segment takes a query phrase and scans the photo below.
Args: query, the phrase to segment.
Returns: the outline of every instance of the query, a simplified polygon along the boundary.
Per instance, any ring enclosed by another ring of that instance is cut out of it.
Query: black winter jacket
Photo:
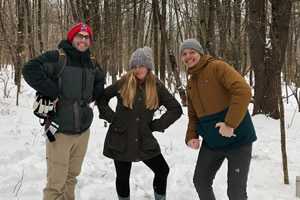
[[[65,67],[60,76],[62,81],[60,93],[56,82],[51,79],[58,62],[59,52],[56,50],[49,51],[31,60],[25,64],[22,72],[25,80],[30,86],[43,95],[50,97],[53,101],[59,96],[59,101],[56,107],[56,111],[50,118],[59,125],[58,132],[70,134],[75,134],[82,133],[90,127],[93,117],[92,109],[87,105],[96,99],[100,98],[104,90],[104,74],[98,62],[96,62],[96,67],[94,67],[90,58],[90,54],[89,50],[82,52],[79,51],[70,44],[67,40],[63,40],[58,46],[58,48],[63,48],[67,55],[67,62]],[[75,130],[75,122],[73,104],[63,105],[59,104],[64,101],[75,101],[86,102],[87,104],[79,106],[79,129]]]
[[[155,110],[150,110],[146,109],[144,95],[145,89],[144,85],[140,86],[138,84],[134,101],[133,110],[123,106],[122,99],[118,92],[120,88],[120,80],[105,89],[104,94],[101,99],[97,103],[100,114],[100,118],[104,119],[111,123],[105,139],[104,148],[103,152],[105,156],[116,160],[132,162],[135,161],[141,161],[150,159],[160,154],[160,147],[155,137],[153,136],[152,131],[157,131],[162,132],[178,119],[179,119],[182,114],[182,110],[180,105],[176,99],[172,96],[161,82],[157,81],[157,90],[159,101],[159,106],[163,105],[167,110],[159,119],[153,119]],[[113,111],[108,104],[111,98],[117,96],[117,102],[116,111]]]

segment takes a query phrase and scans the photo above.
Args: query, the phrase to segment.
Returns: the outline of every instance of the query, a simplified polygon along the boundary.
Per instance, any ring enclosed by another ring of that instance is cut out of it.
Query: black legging
[[[169,171],[169,167],[161,153],[159,155],[151,159],[143,161],[154,173],[153,187],[155,192],[158,194],[163,195],[166,193],[167,179],[167,178]],[[131,168],[132,164],[131,162],[127,162],[114,160],[117,175],[116,180],[116,184],[117,192],[119,196],[125,198],[129,196],[130,194],[130,190],[129,181]]]

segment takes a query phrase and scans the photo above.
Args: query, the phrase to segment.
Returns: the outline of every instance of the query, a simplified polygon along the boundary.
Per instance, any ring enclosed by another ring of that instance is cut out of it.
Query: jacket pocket
[[[127,134],[126,127],[121,127],[115,126],[112,124],[111,124],[107,133],[106,139],[107,145],[108,148],[119,151],[125,151],[127,139],[126,136]]]
[[[235,142],[235,137],[230,137],[230,138],[222,136],[219,132],[219,128],[215,128],[216,123],[220,122],[220,120],[218,119],[210,119],[212,120],[201,122],[200,121],[196,127],[196,129],[197,133],[203,137],[204,141],[208,146],[209,147],[215,149],[221,148],[225,148],[231,144]]]
[[[196,127],[196,129],[197,133],[203,137],[204,141],[208,146],[209,147],[215,149],[221,148],[225,148],[233,143],[238,139],[235,137],[230,137],[230,138],[222,136],[219,132],[219,128],[215,128],[216,123],[220,122],[224,122],[224,120],[228,110],[228,108],[224,110],[215,114],[199,118],[199,121]]]

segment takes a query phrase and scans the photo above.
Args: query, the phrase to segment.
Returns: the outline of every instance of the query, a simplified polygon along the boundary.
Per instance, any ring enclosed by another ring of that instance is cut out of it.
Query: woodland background
[[[182,99],[182,104],[185,105],[184,85],[181,84],[180,75],[185,69],[180,59],[178,50],[182,40],[193,37],[199,40],[208,54],[229,63],[244,76],[248,75],[250,84],[254,89],[254,107],[253,114],[266,114],[276,119],[280,117],[279,106],[281,78],[290,87],[295,91],[294,95],[298,100],[299,96],[297,89],[300,83],[300,63],[299,59],[300,27],[299,13],[300,7],[300,0],[179,0],[73,0],[17,0],[13,1],[5,0],[0,0],[0,68],[11,65],[15,68],[13,77],[20,90],[21,69],[26,61],[48,50],[56,49],[60,40],[65,39],[69,26],[76,22],[84,22],[90,25],[94,33],[94,40],[91,48],[94,55],[99,61],[107,74],[112,77],[112,82],[116,81],[123,71],[127,69],[129,59],[132,52],[138,47],[149,46],[153,49],[155,72],[165,83],[174,84]]]
[[[85,22],[93,29],[94,37],[91,49],[94,55],[101,64],[106,74],[112,78],[112,82],[116,81],[122,73],[128,69],[128,63],[130,56],[135,49],[145,46],[150,46],[153,50],[155,73],[171,88],[175,88],[174,93],[179,93],[182,101],[182,105],[186,106],[185,86],[182,80],[185,75],[186,70],[181,61],[178,50],[181,43],[184,39],[193,37],[199,40],[207,53],[230,64],[246,78],[253,89],[253,115],[264,114],[275,119],[280,119],[283,160],[284,167],[286,165],[285,150],[285,134],[283,101],[288,101],[289,96],[282,96],[282,89],[290,89],[298,104],[298,111],[300,111],[300,94],[298,90],[300,83],[300,22],[299,18],[300,10],[300,0],[294,0],[148,0],[16,0],[0,0],[0,70],[13,66],[12,74],[5,74],[13,79],[17,87],[17,96],[22,91],[21,78],[21,71],[24,63],[46,51],[56,49],[60,40],[65,39],[69,26],[76,22]],[[3,96],[7,98],[9,97],[3,72],[1,71],[0,81],[4,86]],[[15,105],[19,104],[17,97]],[[285,182],[289,180],[286,175]]]

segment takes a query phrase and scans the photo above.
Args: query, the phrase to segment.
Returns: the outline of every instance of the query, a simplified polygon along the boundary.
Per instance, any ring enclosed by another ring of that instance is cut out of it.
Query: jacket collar
[[[212,56],[205,55],[201,56],[201,57],[198,63],[193,67],[188,69],[188,74],[191,74],[196,72],[200,70],[205,67],[208,63],[214,60],[215,60]]]
[[[68,40],[63,40],[59,43],[58,47],[59,49],[61,48],[65,49],[64,50],[67,54],[69,56],[73,59],[78,60],[86,59],[90,57],[90,53],[89,49],[84,52],[79,51],[74,47],[72,45]]]

